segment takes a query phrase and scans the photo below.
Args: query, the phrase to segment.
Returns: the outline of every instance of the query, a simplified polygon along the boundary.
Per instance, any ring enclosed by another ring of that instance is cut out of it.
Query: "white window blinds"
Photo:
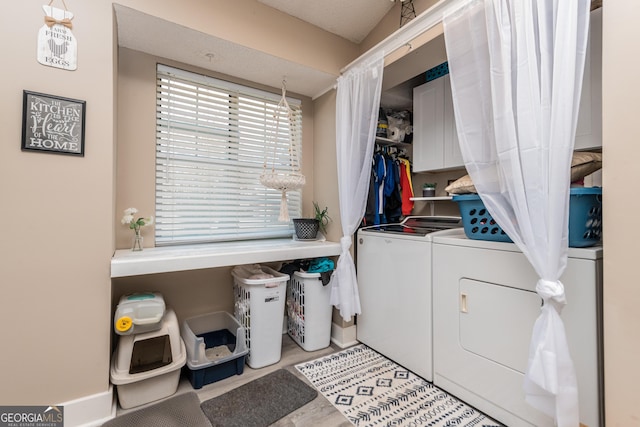
[[[300,100],[286,98],[294,112],[291,120],[281,111],[274,117],[280,97],[274,94],[158,64],[157,71],[156,198],[156,244],[160,245],[283,237],[290,237],[293,232],[292,223],[278,222],[281,192],[260,185],[259,178],[267,158],[267,168],[285,172],[290,170],[291,149],[301,155],[302,117]],[[288,196],[289,215],[296,218],[301,215],[301,191],[289,191]]]

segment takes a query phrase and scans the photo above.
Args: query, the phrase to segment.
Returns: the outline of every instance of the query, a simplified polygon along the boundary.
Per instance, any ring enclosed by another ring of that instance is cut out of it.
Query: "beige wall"
[[[327,228],[328,239],[332,241],[339,241],[342,236],[341,221],[340,221],[337,174],[337,165],[335,141],[336,99],[336,91],[332,90],[314,101],[314,130],[313,137],[314,141],[313,150],[313,171],[315,184],[314,191],[314,198],[321,207],[329,206],[329,214],[332,220]]]
[[[637,82],[640,71],[640,61],[636,53],[640,51],[640,4],[635,0],[604,1],[603,16],[603,145],[604,164],[603,173],[604,201],[603,220],[605,225],[604,240],[605,249],[604,262],[604,311],[606,414],[608,427],[640,426],[640,365],[638,361],[640,353],[640,311],[637,306],[640,301],[640,286],[638,278],[638,236],[634,228],[636,214],[640,209],[640,200],[629,185],[634,182],[638,168],[636,157],[640,155],[637,124],[640,113],[640,87]]]
[[[3,54],[0,90],[0,113],[3,135],[0,147],[0,198],[2,205],[0,220],[4,227],[0,253],[1,290],[0,313],[2,351],[0,355],[0,404],[52,404],[104,391],[108,388],[110,269],[109,261],[113,250],[114,213],[113,208],[114,152],[114,42],[111,3],[106,1],[76,2],[70,4],[75,15],[73,32],[78,42],[78,70],[66,71],[40,65],[36,58],[37,33],[43,22],[42,1],[29,0],[12,3],[10,12],[0,15],[0,23],[8,49]],[[20,151],[23,89],[86,101],[85,157],[80,157]]]
[[[397,2],[393,7],[363,41],[360,45],[360,53],[364,53],[391,34],[400,28],[401,6],[401,2]],[[416,15],[419,15],[438,2],[440,0],[414,0],[413,2]]]

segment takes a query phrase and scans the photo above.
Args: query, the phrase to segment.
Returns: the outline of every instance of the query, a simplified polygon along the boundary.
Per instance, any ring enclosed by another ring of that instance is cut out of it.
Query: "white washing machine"
[[[435,384],[508,426],[553,426],[553,420],[534,409],[524,401],[523,382],[527,364],[530,339],[534,323],[540,313],[541,299],[535,292],[537,275],[525,257],[514,244],[467,239],[462,230],[451,230],[437,233],[433,239],[434,375]],[[579,390],[580,418],[581,425],[591,427],[604,426],[602,339],[602,246],[586,248],[570,248],[566,269],[562,277],[568,303],[562,313],[571,355],[575,365]]]
[[[362,314],[357,316],[357,339],[368,346],[428,381],[433,381],[432,347],[431,280],[431,235],[437,231],[461,226],[460,217],[418,216],[406,218],[402,223],[361,228],[357,234],[357,275]]]

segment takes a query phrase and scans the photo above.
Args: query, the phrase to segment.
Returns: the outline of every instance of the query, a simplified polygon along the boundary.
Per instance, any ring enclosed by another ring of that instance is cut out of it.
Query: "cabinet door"
[[[602,28],[602,8],[591,11],[589,38],[586,55],[578,121],[576,130],[575,149],[580,150],[592,148],[598,148],[602,146]]]
[[[461,153],[457,131],[452,99],[452,95],[450,83],[450,75],[448,74],[441,78],[443,80],[444,102],[444,131],[443,150],[444,154],[443,165],[444,168],[455,168],[464,166],[464,162]]]
[[[444,113],[443,103],[444,95],[444,82],[440,77],[413,89],[413,119],[414,123],[413,156],[413,171],[418,172],[440,169],[443,167]]]

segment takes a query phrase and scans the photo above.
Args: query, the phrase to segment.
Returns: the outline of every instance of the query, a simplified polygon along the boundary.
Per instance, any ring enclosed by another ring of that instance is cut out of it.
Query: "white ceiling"
[[[334,84],[338,76],[324,72],[215,37],[141,12],[118,4],[114,3],[118,32],[118,42],[119,46],[166,58],[276,88],[281,87],[283,77],[286,77],[286,86],[289,91],[314,98]],[[352,41],[359,42],[373,29],[394,4],[391,0],[258,0],[260,2]],[[206,56],[211,53],[215,53],[214,57]]]
[[[340,36],[357,44],[361,43],[369,33],[389,11],[394,6],[394,0],[261,0],[257,1],[292,16],[314,25],[327,31]]]

